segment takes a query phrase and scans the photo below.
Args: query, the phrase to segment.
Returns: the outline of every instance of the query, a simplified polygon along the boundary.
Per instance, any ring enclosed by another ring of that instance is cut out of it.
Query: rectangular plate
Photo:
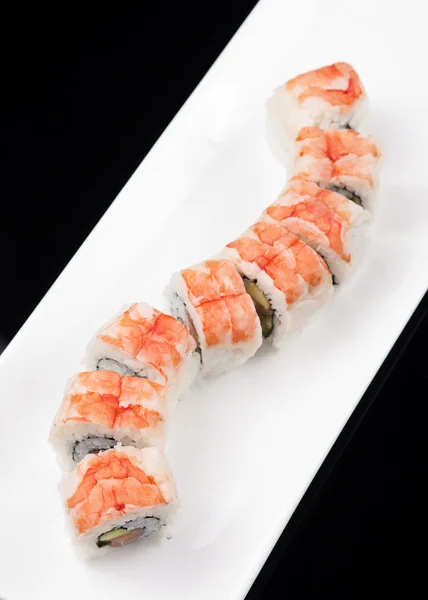
[[[425,291],[428,277],[428,188],[426,182],[426,125],[425,110],[427,86],[424,62],[427,52],[423,3],[407,2],[405,11],[385,17],[382,3],[372,2],[262,0],[139,167],[124,189],[2,356],[0,366],[0,396],[2,404],[0,427],[0,509],[2,516],[0,554],[0,596],[11,600],[121,598],[208,600],[242,599],[327,453]],[[168,451],[181,493],[183,512],[174,538],[161,544],[133,545],[92,563],[80,563],[73,555],[64,527],[57,487],[59,471],[45,439],[68,377],[79,368],[86,344],[96,329],[126,302],[141,300],[163,307],[162,291],[173,271],[206,258],[247,227],[274,198],[284,183],[285,173],[270,154],[264,137],[264,102],[273,88],[297,73],[339,60],[353,62],[365,82],[371,99],[373,132],[383,143],[387,154],[382,173],[382,196],[366,260],[354,278],[304,332],[290,337],[282,352],[264,348],[256,357],[229,375],[198,384],[176,411]]]

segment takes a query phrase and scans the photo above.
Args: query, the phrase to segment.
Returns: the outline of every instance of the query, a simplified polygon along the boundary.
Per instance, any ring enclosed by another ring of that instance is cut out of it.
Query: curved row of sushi
[[[177,492],[163,453],[170,412],[196,376],[217,375],[239,365],[255,354],[265,339],[278,348],[287,334],[302,328],[313,314],[329,302],[336,286],[348,278],[355,265],[362,236],[374,210],[380,155],[373,138],[355,129],[364,123],[367,101],[363,85],[353,67],[342,62],[290,79],[268,102],[268,126],[275,134],[274,148],[287,149],[288,183],[275,201],[265,209],[257,221],[212,258],[174,274],[165,293],[174,316],[167,315],[143,303],[132,305],[99,331],[90,344],[87,356],[88,370],[72,377],[53,424],[50,438],[65,469],[73,471],[61,485],[75,538],[94,550],[118,547],[165,530],[177,506]]]

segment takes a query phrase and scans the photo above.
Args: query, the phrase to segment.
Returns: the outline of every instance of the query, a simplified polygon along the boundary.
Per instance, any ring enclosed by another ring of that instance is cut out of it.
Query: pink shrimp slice
[[[282,252],[280,247],[276,246],[271,248],[267,253],[268,262],[265,267],[265,271],[270,277],[277,288],[285,294],[288,306],[292,305],[303,297],[305,293],[305,289],[299,276],[286,253]]]
[[[380,154],[376,144],[369,138],[362,136],[359,132],[352,130],[343,130],[333,129],[323,130],[317,127],[306,127],[301,130],[296,138],[298,153],[295,167],[295,171],[298,175],[326,183],[344,176],[351,176],[366,180],[373,184],[373,168]],[[306,162],[309,157],[313,160]]]
[[[276,287],[285,294],[288,304],[292,304],[304,295],[304,287],[302,283],[294,269],[295,263],[289,256],[284,253],[279,245],[275,246],[259,239],[244,236],[230,243],[227,247],[236,249],[244,262],[255,262],[261,270],[265,271],[272,279]]]
[[[222,259],[223,260],[209,260],[205,262],[202,269],[186,269],[181,272],[187,287],[189,299],[195,307],[201,321],[207,346],[214,346],[231,342],[236,343],[246,341],[253,338],[257,325],[257,317],[253,302],[246,292],[243,282],[238,272],[230,261]]]
[[[322,257],[307,244],[280,225],[275,223],[267,223],[263,221],[259,221],[254,225],[253,229],[261,241],[272,244],[278,244],[291,251],[296,262],[296,270],[303,278],[309,286],[315,287],[322,283],[329,274],[328,268]]]
[[[288,81],[285,85],[289,91],[295,94],[300,104],[304,103],[307,98],[316,97],[321,99],[333,106],[351,107],[363,96],[364,92],[362,85],[357,73],[349,64],[343,62],[339,62],[300,75]]]
[[[347,222],[350,227],[365,221],[369,218],[369,214],[353,202],[342,195],[326,188],[322,188],[312,181],[301,176],[295,176],[288,182],[287,191],[296,193],[301,196],[307,196],[313,198],[317,198],[323,202],[334,212]]]
[[[152,477],[148,476],[134,458],[118,450],[114,450],[101,454],[91,456],[76,468],[79,482],[74,493],[67,501],[67,507],[72,510],[73,522],[81,535],[104,521],[119,517],[136,508],[140,507],[153,506],[157,504],[166,504],[166,500]]]
[[[366,161],[366,156],[359,158],[354,155],[348,155],[338,160],[334,163],[333,174],[333,181],[337,179],[339,182],[341,178],[348,177],[356,178],[360,180],[365,180],[372,186],[374,182],[373,177],[373,161]]]
[[[227,261],[209,260],[204,263],[204,270],[186,269],[182,271],[182,276],[186,283],[189,293],[189,298],[195,306],[207,302],[228,296],[241,294],[245,290],[241,279],[231,263]]]
[[[259,221],[250,228],[250,233],[239,238],[226,246],[237,250],[242,260],[248,263],[254,262],[270,276],[275,286],[285,294],[288,306],[302,298],[306,291],[301,278],[310,286],[314,288],[323,282],[329,274],[326,264],[316,252],[296,236],[277,223],[268,223],[264,221]],[[258,237],[251,237],[253,233]]]
[[[272,245],[262,240],[244,235],[226,246],[229,248],[234,248],[239,254],[243,261],[251,263],[255,262],[260,269],[264,269],[264,268],[268,262],[266,255]]]
[[[378,149],[371,139],[367,137],[362,137],[358,131],[352,130],[330,128],[325,130],[315,126],[301,128],[296,138],[296,142],[299,142],[299,152],[301,156],[306,155],[310,155],[316,157],[325,157],[334,162],[340,158],[348,154],[353,154],[360,157],[370,153],[375,157],[379,156]]]
[[[376,146],[369,138],[361,137],[358,131],[342,129],[342,130],[332,128],[325,131],[325,135],[327,143],[327,157],[334,162],[345,156],[352,154],[359,157],[370,154],[376,158],[379,154]]]
[[[111,324],[98,336],[101,340],[116,347],[125,353],[127,357],[138,360],[151,366],[159,372],[167,383],[175,375],[182,361],[184,356],[191,354],[196,348],[196,343],[186,327],[172,316],[164,314],[155,309],[150,309],[147,315],[141,314],[138,304],[134,304]]]
[[[317,159],[328,157],[328,142],[323,130],[315,126],[311,126],[309,127],[305,127],[301,129],[296,138],[296,142],[299,142],[299,156],[309,155]]]
[[[300,201],[295,202],[295,198],[287,205],[287,192],[277,203],[267,208],[267,214],[273,219],[279,222],[287,229],[315,248],[329,246],[344,262],[350,262],[351,257],[344,249],[343,240],[348,230],[347,223],[319,199],[302,196]]]
[[[129,427],[139,429],[155,427],[163,423],[164,419],[160,413],[143,404],[154,400],[164,405],[165,401],[164,386],[143,378],[123,376],[108,370],[79,373],[75,378],[71,388],[64,401],[64,405],[61,416],[62,424],[71,421],[90,422],[97,423],[111,429],[122,427]]]
[[[246,342],[253,338],[255,329],[255,310],[253,302],[250,296],[246,293],[238,296],[230,296],[224,299],[231,318],[232,330],[232,343]]]

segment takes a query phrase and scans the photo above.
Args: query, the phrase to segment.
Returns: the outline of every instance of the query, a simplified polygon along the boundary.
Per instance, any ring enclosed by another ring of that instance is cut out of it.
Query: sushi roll
[[[72,473],[64,477],[60,485],[60,490],[63,497],[67,516],[76,549],[84,557],[94,557],[103,555],[108,551],[148,537],[160,537],[170,535],[168,528],[171,524],[178,505],[177,494],[173,478],[163,454],[156,448],[140,449],[118,445],[116,447],[99,454],[87,454]]]
[[[293,175],[299,175],[314,182],[323,187],[341,194],[373,213],[378,184],[380,161],[380,151],[372,138],[356,131],[331,129],[323,130],[317,127],[309,127],[301,130],[296,138],[295,154],[292,158],[289,173]]]
[[[334,211],[321,199],[295,190],[292,183],[291,187],[287,186],[276,201],[266,209],[262,216],[262,220],[278,223],[314,249],[323,257],[334,278],[334,283],[340,283],[349,277],[351,268],[355,263],[354,253],[357,254],[357,246],[347,221]]]
[[[219,374],[243,363],[255,353],[262,343],[262,335],[260,323],[252,299],[247,293],[241,277],[231,261],[221,258],[207,261],[176,273],[172,278],[166,293],[174,315],[188,325],[190,330],[197,341],[202,363],[201,374]]]
[[[112,448],[119,442],[125,445],[131,445],[139,448],[164,445],[168,412],[167,401],[167,387],[144,378],[124,376],[112,371],[99,370],[90,372],[81,372],[72,377],[67,387],[66,393],[51,428],[50,441],[57,453],[60,464],[67,470],[71,470],[88,454],[93,454]]]
[[[232,261],[243,278],[246,289],[252,298],[261,321],[263,336],[271,340],[275,346],[279,346],[287,333],[294,331],[302,327],[317,310],[329,301],[332,295],[332,277],[323,259],[308,245],[278,223],[258,221],[238,239],[228,244],[221,253]]]
[[[275,154],[279,154],[279,158],[284,158],[284,152],[288,151],[300,129],[309,126],[362,129],[367,121],[368,105],[364,87],[357,73],[352,66],[344,62],[340,62],[299,75],[288,81],[275,91],[274,95],[267,101],[267,121],[269,138]]]
[[[182,394],[189,386],[198,372],[200,360],[196,351],[196,342],[185,325],[173,317],[163,313],[142,302],[131,306],[99,331],[89,345],[86,364],[92,369],[105,369],[115,371],[122,375],[145,377],[168,387],[172,398]]]

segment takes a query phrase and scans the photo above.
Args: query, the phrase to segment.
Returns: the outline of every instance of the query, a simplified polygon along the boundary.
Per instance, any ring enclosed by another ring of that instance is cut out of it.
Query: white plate
[[[143,162],[120,195],[1,357],[0,483],[1,489],[0,597],[10,600],[121,598],[208,600],[243,598],[319,466],[424,293],[428,282],[428,195],[426,159],[427,41],[421,1],[398,3],[396,15],[390,2],[387,16],[376,2],[266,0],[260,3]],[[269,153],[264,136],[264,102],[273,88],[296,73],[339,60],[351,61],[362,75],[372,101],[373,131],[383,142],[388,154],[383,171],[382,198],[365,266],[305,332],[291,338],[283,352],[264,349],[256,358],[227,376],[199,385],[177,410],[168,453],[177,478],[184,508],[174,539],[156,547],[133,545],[90,564],[76,561],[63,530],[63,517],[56,486],[60,474],[45,438],[68,376],[78,369],[87,341],[96,329],[125,302],[139,300],[162,306],[162,291],[172,271],[205,258],[245,228],[275,196],[284,181],[284,173]]]

